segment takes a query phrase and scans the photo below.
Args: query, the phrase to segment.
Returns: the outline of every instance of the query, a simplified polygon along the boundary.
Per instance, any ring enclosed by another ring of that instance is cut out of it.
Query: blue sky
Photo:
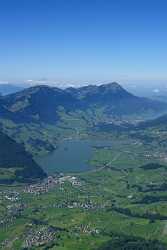
[[[30,81],[67,82],[76,84],[87,82],[89,83],[115,81],[124,82],[137,81],[135,82],[167,81],[167,0],[0,0],[0,82],[5,81],[15,82]]]

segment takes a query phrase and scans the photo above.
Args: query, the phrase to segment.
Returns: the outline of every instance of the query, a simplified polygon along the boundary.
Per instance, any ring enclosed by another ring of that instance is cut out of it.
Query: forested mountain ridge
[[[51,123],[55,122],[59,119],[57,110],[61,107],[64,108],[66,112],[74,112],[77,110],[84,110],[89,108],[94,109],[101,108],[109,115],[113,115],[117,116],[124,115],[129,115],[138,114],[142,115],[143,112],[147,113],[151,111],[152,113],[161,112],[167,109],[167,105],[161,102],[155,101],[145,98],[138,97],[133,95],[128,92],[117,83],[109,83],[111,84],[99,85],[101,86],[92,85],[79,88],[68,88],[64,90],[58,88],[46,86],[44,85],[32,87],[24,90],[4,97],[1,101],[1,109],[6,109],[6,114],[1,113],[1,116],[7,116],[7,112],[9,117],[13,115],[12,119],[19,121],[33,121]]]
[[[37,179],[41,179],[45,177],[47,176],[44,172],[37,164],[32,158],[32,156],[26,152],[23,145],[17,143],[12,139],[1,131],[0,132],[0,183],[12,183],[16,181],[21,182],[30,182]]]

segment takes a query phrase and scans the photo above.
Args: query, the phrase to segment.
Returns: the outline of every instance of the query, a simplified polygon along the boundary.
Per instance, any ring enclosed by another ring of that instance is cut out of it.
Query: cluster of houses
[[[92,210],[100,210],[108,208],[112,206],[113,201],[110,200],[105,202],[97,203],[91,200],[86,199],[81,201],[78,200],[74,201],[76,200],[71,201],[67,199],[67,200],[62,201],[57,203],[50,204],[50,205],[45,207],[45,209],[52,208],[57,208],[61,209],[62,208],[75,209]]]
[[[91,201],[82,201],[84,202],[76,201],[64,201],[63,203],[57,204],[53,204],[54,207],[59,208],[66,208],[73,209],[77,208],[87,210],[92,210],[101,209],[105,208],[105,204],[97,204]]]
[[[24,203],[13,203],[15,204],[8,205],[7,208],[8,215],[13,216],[17,216],[21,214],[21,213],[25,208],[26,207]]]
[[[82,185],[80,181],[76,178],[78,177],[72,176],[64,176],[59,179],[60,183],[61,184],[62,184],[67,181],[71,183],[73,187],[74,186],[81,186]]]
[[[0,192],[0,200],[4,202],[6,209],[5,211],[7,216],[0,216],[0,227],[3,228],[7,228],[12,224],[14,220],[22,211],[24,206],[23,203],[20,202],[20,193],[16,191],[6,190]]]
[[[39,183],[26,186],[24,190],[25,193],[39,194],[48,192],[49,190],[57,185],[60,185],[64,183],[65,182],[70,182],[72,186],[81,186],[81,184],[76,177],[72,176],[63,176],[63,174],[59,174],[61,175],[50,176],[45,179],[41,182]]]
[[[74,229],[75,232],[78,233],[86,234],[91,235],[89,234],[93,235],[96,235],[100,233],[100,230],[96,228],[92,228],[91,226],[87,224],[86,225],[84,224],[79,225],[81,226],[76,226]]]
[[[6,216],[0,218],[0,227],[3,228],[7,228],[12,225],[17,217],[20,216],[23,211],[25,207],[25,204],[18,202],[16,203],[10,204],[6,206],[6,214],[7,212]]]
[[[27,238],[26,238],[24,243],[24,247],[29,249],[33,247],[39,247],[52,241],[55,239],[55,231],[53,227],[50,227],[44,226],[40,228],[35,230],[31,230],[28,234]]]
[[[15,191],[10,191],[6,190],[1,192],[0,193],[1,198],[5,198],[7,200],[14,202],[18,201],[20,199],[19,195],[20,197],[20,193]]]
[[[13,217],[11,216],[6,217],[8,216],[4,217],[3,220],[1,217],[0,222],[0,227],[2,228],[6,228],[7,229],[10,225],[11,227],[11,225],[13,222]]]
[[[58,183],[58,179],[51,176],[48,177],[41,182],[36,184],[32,184],[25,187],[24,192],[26,193],[39,194],[48,192],[49,190],[50,189],[57,185]]]
[[[26,206],[22,203],[15,203],[13,204],[7,205],[6,210],[7,215],[3,217],[0,218],[0,227],[2,228],[6,228],[6,229],[12,225],[17,217],[20,216],[23,211],[25,207]]]

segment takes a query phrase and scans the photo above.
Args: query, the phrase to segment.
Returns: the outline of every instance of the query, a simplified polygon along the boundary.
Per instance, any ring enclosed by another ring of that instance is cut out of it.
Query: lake
[[[107,147],[111,147],[111,142],[106,140],[82,140],[72,139],[70,140],[65,140],[60,143],[59,142],[58,148],[51,153],[48,154],[44,156],[36,157],[35,159],[38,164],[49,174],[52,174],[56,172],[79,172],[88,171],[92,169],[93,167],[89,162],[93,156],[93,155],[95,148]]]

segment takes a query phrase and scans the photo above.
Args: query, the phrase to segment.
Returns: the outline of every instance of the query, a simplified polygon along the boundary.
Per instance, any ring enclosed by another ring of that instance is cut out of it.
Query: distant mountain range
[[[91,85],[78,88],[73,88],[61,89],[44,85],[31,87],[15,93],[1,97],[0,100],[0,123],[4,131],[10,136],[18,142],[24,143],[25,147],[30,153],[37,154],[40,152],[49,152],[56,147],[57,139],[71,133],[87,133],[90,127],[94,127],[99,124],[106,123],[125,123],[129,122],[134,123],[144,119],[150,119],[166,112],[167,110],[167,104],[165,103],[140,97],[133,95],[120,86],[119,84],[114,82],[115,83],[104,84],[99,86]]]
[[[98,109],[102,109],[104,114],[108,116],[125,116],[138,115],[143,116],[150,115],[157,115],[158,113],[162,113],[167,109],[167,105],[165,103],[135,96],[131,94],[124,89],[117,83],[112,83],[99,86],[87,86],[79,88],[68,88],[64,90],[57,88],[46,86],[35,86],[13,94],[5,96],[0,100],[0,112],[1,117],[11,119],[17,122],[36,122],[55,123],[59,118],[58,112],[59,108],[63,108],[67,112],[75,112],[76,110],[80,110],[85,111],[89,109],[93,110]]]
[[[113,83],[106,84],[98,86],[93,85],[91,86],[87,86],[76,89],[74,88],[69,88],[65,90],[82,102],[85,107],[90,107],[94,106],[99,107],[104,107],[104,111],[109,115],[123,116],[137,114],[143,115],[143,113],[147,114],[150,112],[155,113],[159,112],[163,112],[166,108],[167,107],[164,103],[156,101],[151,100],[146,98],[138,97],[132,94],[127,91],[117,83],[113,81]]]

